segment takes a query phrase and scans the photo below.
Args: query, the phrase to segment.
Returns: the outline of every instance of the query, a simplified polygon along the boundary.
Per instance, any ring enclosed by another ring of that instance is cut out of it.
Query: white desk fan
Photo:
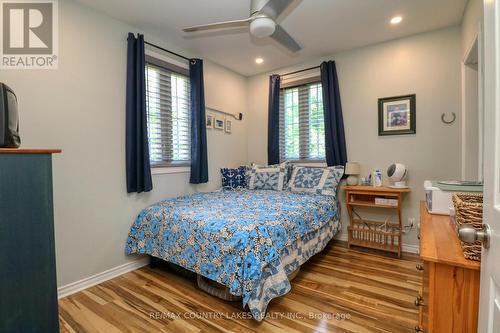
[[[392,184],[389,186],[392,188],[408,188],[407,183],[406,185],[406,180],[408,173],[406,166],[400,163],[395,163],[391,165],[390,165],[387,171],[387,174]]]

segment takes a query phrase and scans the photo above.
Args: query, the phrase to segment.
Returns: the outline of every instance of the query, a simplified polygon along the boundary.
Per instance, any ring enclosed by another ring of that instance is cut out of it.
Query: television
[[[0,147],[13,148],[20,147],[21,141],[19,134],[19,124],[18,109],[17,98],[12,89],[5,84],[0,82]]]

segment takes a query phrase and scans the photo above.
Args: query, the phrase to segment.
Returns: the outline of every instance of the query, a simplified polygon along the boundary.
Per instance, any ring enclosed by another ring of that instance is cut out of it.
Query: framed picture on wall
[[[409,95],[384,98],[378,99],[378,122],[379,136],[395,135],[414,134],[416,133],[416,95]]]
[[[206,127],[211,129],[212,128],[214,127],[214,116],[209,114],[207,115],[206,116]]]
[[[214,127],[215,129],[224,130],[225,124],[225,123],[224,119],[220,118],[215,118],[214,125]]]

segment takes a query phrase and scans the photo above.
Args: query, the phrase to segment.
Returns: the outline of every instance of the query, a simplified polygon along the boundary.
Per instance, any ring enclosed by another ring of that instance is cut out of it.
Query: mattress
[[[286,275],[290,273],[316,253],[322,250],[339,229],[338,203],[334,197],[321,195],[260,190],[243,190],[200,193],[164,200],[144,209],[139,215],[132,226],[126,244],[126,254],[147,254],[174,263],[226,286],[233,295],[242,297],[243,306],[247,306],[255,319],[260,320],[264,318],[267,306],[271,299],[284,295],[290,290],[290,284]]]

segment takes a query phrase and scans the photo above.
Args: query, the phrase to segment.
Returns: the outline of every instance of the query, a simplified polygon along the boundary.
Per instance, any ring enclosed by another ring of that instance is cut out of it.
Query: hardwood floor
[[[268,317],[259,323],[247,316],[238,302],[225,302],[207,294],[195,287],[195,281],[184,277],[165,269],[145,267],[108,281],[60,300],[60,312],[61,332],[228,332],[351,332],[355,333],[374,332],[414,332],[418,317],[418,310],[413,303],[420,289],[421,277],[415,268],[418,258],[414,256],[405,256],[401,259],[349,250],[340,243],[332,242],[325,250],[306,263],[292,283],[292,291],[283,297],[273,300],[268,309]]]

